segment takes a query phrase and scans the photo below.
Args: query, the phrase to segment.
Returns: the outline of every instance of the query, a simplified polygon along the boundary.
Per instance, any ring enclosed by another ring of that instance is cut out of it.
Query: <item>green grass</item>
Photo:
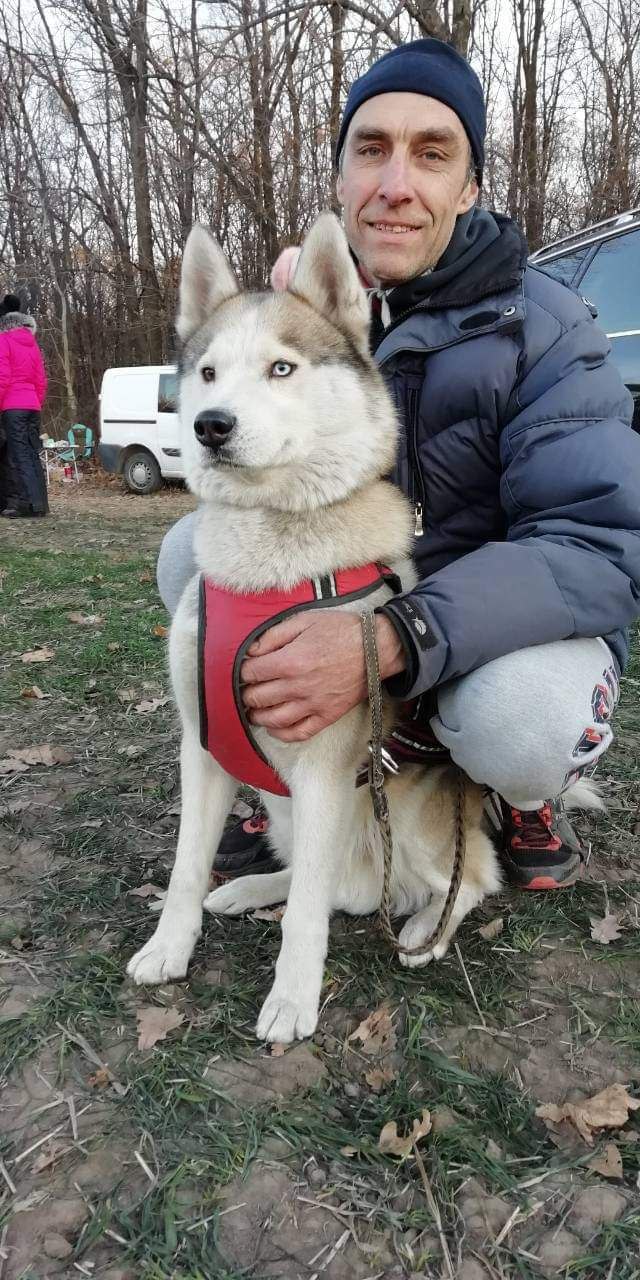
[[[441,1052],[436,1042],[450,1027],[486,1024],[503,1033],[530,1017],[532,967],[554,955],[576,964],[567,979],[536,977],[536,993],[565,1012],[567,1032],[577,1052],[597,1035],[640,1061],[640,1022],[635,998],[638,968],[637,935],[630,924],[618,942],[606,948],[591,942],[589,917],[606,913],[603,888],[589,881],[562,895],[505,895],[467,921],[457,937],[481,1015],[475,1009],[456,952],[427,970],[404,971],[392,958],[373,921],[334,921],[322,998],[330,997],[317,1049],[328,1070],[322,1086],[280,1104],[235,1104],[207,1080],[204,1068],[216,1056],[255,1060],[263,1054],[252,1035],[256,1015],[270,984],[281,935],[277,924],[207,918],[186,984],[158,992],[133,991],[123,977],[127,958],[154,929],[157,916],[127,891],[147,880],[166,887],[175,844],[177,818],[168,813],[177,796],[177,725],[171,705],[143,718],[117,700],[118,688],[166,690],[165,645],[152,628],[167,621],[148,575],[154,559],[145,549],[136,553],[133,532],[129,547],[107,556],[103,549],[9,549],[2,599],[4,626],[2,691],[7,747],[47,741],[71,744],[74,761],[60,770],[35,767],[6,787],[10,799],[73,782],[25,827],[21,811],[3,820],[8,841],[46,840],[54,861],[25,894],[21,958],[46,967],[45,993],[20,1016],[0,1021],[0,1068],[10,1082],[54,1045],[60,1086],[73,1089],[77,1099],[92,1100],[87,1078],[94,1067],[59,1026],[85,1037],[98,1054],[125,1047],[113,1070],[127,1095],[101,1094],[110,1119],[90,1147],[113,1138],[127,1139],[131,1149],[151,1134],[158,1181],[123,1200],[132,1173],[123,1166],[120,1187],[92,1198],[94,1212],[77,1240],[74,1260],[91,1259],[96,1248],[112,1247],[112,1258],[146,1280],[241,1280],[218,1253],[216,1207],[226,1184],[250,1170],[265,1140],[286,1138],[294,1177],[314,1154],[360,1232],[374,1228],[389,1238],[411,1229],[434,1233],[413,1160],[399,1164],[378,1152],[378,1133],[391,1117],[406,1131],[423,1107],[452,1109],[456,1123],[423,1143],[429,1176],[454,1256],[461,1229],[456,1197],[471,1176],[525,1211],[539,1191],[520,1186],[547,1169],[574,1168],[585,1180],[584,1154],[568,1156],[554,1148],[529,1096],[512,1075]],[[595,849],[628,868],[637,839],[632,830],[640,777],[640,717],[636,686],[627,682],[619,722],[622,742],[609,754],[603,774],[623,806],[582,825]],[[561,1275],[582,1277],[637,1277],[640,1216],[635,1212],[601,1230]],[[397,1078],[378,1096],[362,1080],[369,1063],[346,1040],[349,1029],[385,1000],[398,1016]],[[136,1009],[151,1002],[179,1003],[185,1024],[149,1053],[136,1050]],[[494,1267],[507,1278],[539,1275],[509,1236],[492,1257]],[[628,881],[607,887],[609,910],[626,911],[639,886]],[[627,1188],[634,1191],[640,1145],[620,1136]],[[437,1277],[442,1266],[418,1245],[406,1268]],[[501,913],[505,931],[491,947],[478,936],[477,925]],[[56,651],[51,663],[26,667],[19,655],[44,643]],[[69,622],[68,612],[99,613],[105,622],[95,631]],[[400,1212],[393,1199],[407,1182],[417,1193],[413,1206]],[[540,1226],[535,1216],[519,1240],[534,1255]],[[52,697],[42,702],[23,699],[19,691],[34,682]],[[204,975],[222,961],[226,984],[213,987]],[[604,987],[617,991],[603,1012],[596,993]],[[9,1168],[15,1148],[6,1134],[0,1151]],[[628,680],[640,680],[640,652],[636,649]],[[495,1038],[518,1055],[527,1042]],[[0,1202],[0,1224],[10,1220],[11,1200]],[[133,758],[119,750],[132,745],[141,752]]]

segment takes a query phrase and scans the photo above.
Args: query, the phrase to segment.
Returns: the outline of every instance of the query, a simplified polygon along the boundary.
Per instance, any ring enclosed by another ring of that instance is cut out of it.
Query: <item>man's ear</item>
[[[181,339],[185,341],[210,317],[221,303],[238,293],[238,286],[235,277],[223,252],[213,235],[202,225],[196,223],[190,232],[184,250],[179,293],[179,305],[176,328]]]
[[[319,216],[305,239],[293,279],[289,287],[291,292],[307,301],[313,308],[348,336],[363,353],[369,353],[368,339],[370,318],[367,297],[359,279],[356,267],[351,257],[344,232],[334,213],[324,212]]]

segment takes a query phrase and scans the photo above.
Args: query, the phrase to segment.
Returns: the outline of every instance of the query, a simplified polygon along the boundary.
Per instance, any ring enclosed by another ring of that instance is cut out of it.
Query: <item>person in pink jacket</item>
[[[0,304],[0,516],[8,518],[43,516],[48,512],[46,480],[40,458],[40,411],[46,395],[47,380],[41,353],[35,338],[36,324],[32,317],[22,312],[19,297],[8,293]]]

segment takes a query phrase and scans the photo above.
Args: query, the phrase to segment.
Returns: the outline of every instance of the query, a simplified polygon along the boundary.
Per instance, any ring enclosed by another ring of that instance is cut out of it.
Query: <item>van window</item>
[[[163,373],[159,375],[158,398],[158,412],[163,413],[177,413],[177,374],[173,373]]]
[[[640,330],[640,231],[632,231],[602,244],[580,283],[579,290],[598,309],[598,324],[609,333]]]
[[[544,261],[534,264],[546,273],[557,279],[567,286],[571,284],[585,258],[591,251],[592,246],[588,245],[574,252],[563,255],[550,261]]]

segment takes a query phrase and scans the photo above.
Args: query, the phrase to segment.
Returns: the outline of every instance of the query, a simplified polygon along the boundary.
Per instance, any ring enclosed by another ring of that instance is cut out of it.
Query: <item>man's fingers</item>
[[[305,702],[293,701],[279,705],[251,711],[249,717],[251,724],[263,726],[269,730],[286,729],[291,729],[308,717],[308,706]]]
[[[255,710],[282,705],[295,699],[297,691],[292,685],[292,681],[282,680],[272,680],[248,685],[243,688],[242,697],[246,709]]]
[[[310,715],[290,727],[279,729],[275,728],[271,731],[272,736],[283,742],[300,742],[308,740],[321,730],[326,727],[326,723],[318,715]]]
[[[306,618],[303,613],[291,617],[265,631],[250,647],[248,651],[249,657],[271,653],[285,646],[295,639],[310,625],[312,620]]]
[[[270,653],[246,659],[241,666],[240,675],[241,684],[247,685],[280,680],[288,681],[306,674],[306,669],[303,656],[292,653],[286,646]]]

